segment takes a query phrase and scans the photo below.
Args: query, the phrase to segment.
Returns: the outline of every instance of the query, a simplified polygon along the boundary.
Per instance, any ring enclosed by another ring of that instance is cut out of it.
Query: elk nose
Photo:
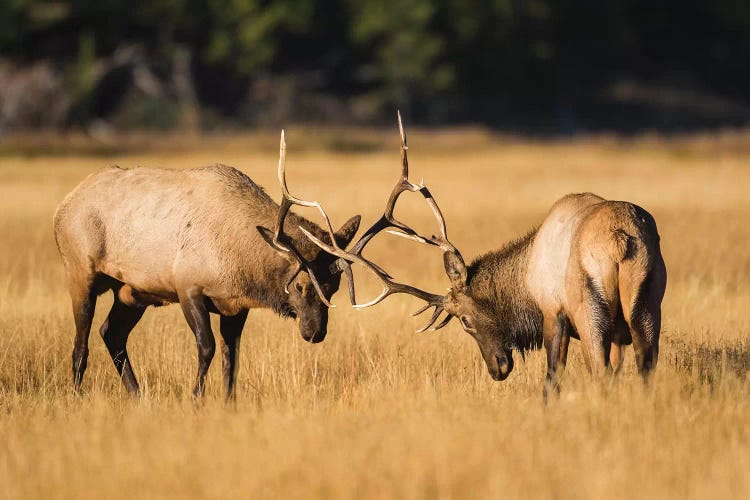
[[[318,332],[319,333],[316,333],[311,337],[307,339],[307,341],[314,344],[322,342],[324,339],[325,335]]]
[[[496,355],[497,369],[497,375],[496,380],[500,381],[505,379],[509,375],[513,368],[513,364],[512,359],[505,355]]]
[[[305,340],[313,344],[322,342],[325,338],[327,333],[326,328],[321,328],[323,329],[314,330],[312,334],[304,335]]]

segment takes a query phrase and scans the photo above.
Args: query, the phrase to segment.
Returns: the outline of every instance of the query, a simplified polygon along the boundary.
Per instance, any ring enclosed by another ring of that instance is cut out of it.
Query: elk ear
[[[467,284],[467,268],[462,258],[459,254],[452,252],[444,252],[444,264],[445,270],[450,280],[453,289],[459,291],[465,289]]]
[[[274,235],[273,231],[265,227],[261,226],[256,226],[256,228],[265,241],[273,248],[276,249],[273,244],[273,239]]]
[[[273,231],[265,227],[261,226],[256,226],[256,228],[260,234],[269,246],[278,253],[284,257],[289,258],[289,252],[283,252],[279,250],[275,247],[273,243],[274,233]]]
[[[346,248],[356,234],[359,228],[361,220],[361,215],[355,215],[346,222],[335,234],[337,244],[342,248]]]

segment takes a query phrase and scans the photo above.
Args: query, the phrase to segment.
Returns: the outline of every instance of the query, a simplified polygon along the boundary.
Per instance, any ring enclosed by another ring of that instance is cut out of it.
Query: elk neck
[[[530,249],[537,230],[533,229],[522,237],[509,243],[499,250],[489,252],[475,259],[468,268],[467,293],[476,300],[489,305],[498,321],[505,329],[515,348],[521,352],[539,348],[542,343],[543,316],[541,310],[529,293],[525,281],[528,266]]]

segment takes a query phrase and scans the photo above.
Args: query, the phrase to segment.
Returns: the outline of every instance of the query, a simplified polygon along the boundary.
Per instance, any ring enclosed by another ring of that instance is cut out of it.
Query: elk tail
[[[612,233],[612,256],[615,261],[619,263],[631,256],[635,249],[635,239],[622,229],[615,229]]]

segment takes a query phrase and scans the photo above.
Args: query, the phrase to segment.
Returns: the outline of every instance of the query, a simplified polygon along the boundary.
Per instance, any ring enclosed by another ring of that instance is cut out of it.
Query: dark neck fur
[[[538,306],[529,295],[524,281],[528,263],[530,246],[536,233],[536,228],[524,236],[508,244],[500,250],[487,253],[474,260],[468,269],[468,294],[476,300],[485,303],[493,310],[498,322],[508,334],[515,348],[523,353],[526,349],[539,348],[542,342],[542,313]]]

